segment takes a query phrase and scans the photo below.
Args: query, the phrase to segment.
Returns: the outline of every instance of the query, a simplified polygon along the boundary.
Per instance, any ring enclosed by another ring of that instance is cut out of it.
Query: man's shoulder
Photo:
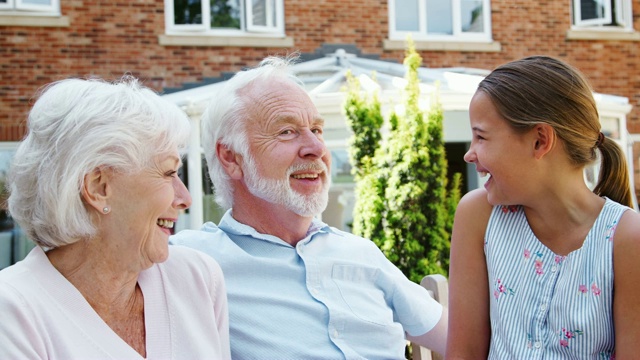
[[[365,250],[370,250],[378,252],[380,250],[375,243],[371,240],[347,231],[341,230],[330,226],[330,229],[327,233],[331,242],[334,246],[338,246],[343,247],[347,249],[356,249],[360,251]]]
[[[329,227],[329,233],[333,235],[344,239],[349,241],[360,242],[369,244],[373,242],[370,239],[354,234],[350,232],[333,227]]]
[[[204,241],[205,242],[213,241],[221,239],[228,239],[226,233],[215,224],[211,222],[206,222],[200,229],[196,230],[189,229],[180,231],[169,238],[169,243],[173,245],[190,245],[199,243]]]
[[[226,232],[213,223],[209,222],[203,225],[200,230],[183,230],[170,237],[169,241],[170,245],[178,247],[186,247],[198,250],[208,255],[213,257],[219,262],[221,257],[227,252],[230,246],[234,246],[232,241],[229,237]]]

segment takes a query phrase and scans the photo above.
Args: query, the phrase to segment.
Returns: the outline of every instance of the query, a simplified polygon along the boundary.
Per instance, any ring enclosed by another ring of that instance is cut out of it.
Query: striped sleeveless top
[[[566,256],[556,255],[537,239],[530,228],[521,206],[495,206],[490,217],[485,237],[484,249],[487,263],[490,295],[490,307],[491,337],[489,359],[614,359],[613,295],[613,256],[612,237],[622,213],[630,209],[607,198],[605,204],[581,247]]]

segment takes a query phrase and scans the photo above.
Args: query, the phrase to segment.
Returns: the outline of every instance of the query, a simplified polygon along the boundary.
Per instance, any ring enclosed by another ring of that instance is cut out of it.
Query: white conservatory
[[[324,57],[299,63],[293,66],[293,71],[305,84],[306,89],[325,120],[325,141],[332,154],[332,184],[328,209],[322,214],[322,219],[330,225],[347,230],[352,219],[352,210],[354,202],[353,184],[348,157],[347,141],[351,134],[343,115],[344,89],[346,82],[345,74],[349,71],[359,78],[363,91],[378,91],[383,113],[387,114],[401,103],[400,96],[405,84],[404,75],[405,69],[402,64],[360,57],[338,48],[335,52]],[[468,105],[478,83],[490,71],[470,68],[432,68],[421,67],[419,73],[423,103],[429,104],[429,97],[434,95],[438,84],[437,94],[444,110],[444,135],[450,172],[462,172],[464,192],[482,185],[473,165],[468,165],[461,159],[471,140],[468,115]],[[180,228],[199,228],[203,221],[217,221],[221,215],[220,210],[213,203],[210,186],[204,166],[189,166],[189,164],[203,164],[200,140],[200,116],[210,99],[208,95],[213,88],[220,86],[221,82],[167,94],[162,97],[181,106],[191,118],[193,129],[191,144],[187,160],[186,172],[187,184],[193,199],[193,204],[180,222]],[[601,94],[595,94],[604,132],[621,146],[631,159],[630,139],[626,128],[626,115],[632,110],[627,98]],[[597,180],[597,167],[585,174],[586,182],[591,183]],[[629,160],[629,167],[633,170],[633,163]]]

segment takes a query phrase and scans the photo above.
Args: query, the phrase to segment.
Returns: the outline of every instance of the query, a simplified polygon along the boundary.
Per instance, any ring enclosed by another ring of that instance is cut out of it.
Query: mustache
[[[287,171],[287,175],[289,176],[293,173],[299,171],[318,171],[327,173],[328,171],[326,164],[321,161],[316,161],[312,162],[297,164],[290,166]]]

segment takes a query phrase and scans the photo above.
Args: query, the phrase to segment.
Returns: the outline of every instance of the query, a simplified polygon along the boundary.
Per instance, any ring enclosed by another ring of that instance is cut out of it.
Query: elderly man
[[[172,243],[196,248],[214,257],[222,267],[227,285],[232,357],[238,359],[403,359],[407,338],[444,354],[447,326],[447,312],[422,287],[408,280],[379,250],[372,241],[332,228],[313,217],[324,210],[327,204],[330,181],[330,154],[323,141],[323,119],[297,79],[288,73],[289,60],[271,57],[264,60],[259,67],[238,73],[214,94],[210,105],[203,116],[203,144],[218,203],[228,210],[218,225],[206,223],[200,231],[183,231],[172,238]]]

